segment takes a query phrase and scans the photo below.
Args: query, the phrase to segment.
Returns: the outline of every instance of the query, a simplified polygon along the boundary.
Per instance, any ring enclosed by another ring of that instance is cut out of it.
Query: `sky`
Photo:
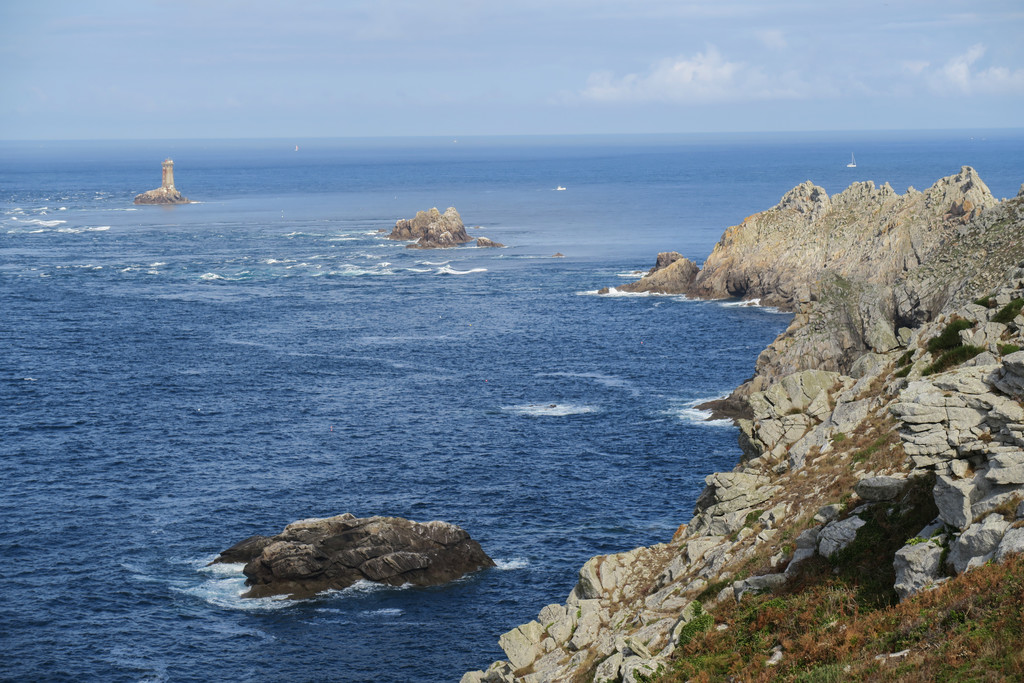
[[[666,133],[855,130],[1024,128],[1024,1],[862,0],[504,0],[173,0],[0,0],[0,139],[273,138]]]

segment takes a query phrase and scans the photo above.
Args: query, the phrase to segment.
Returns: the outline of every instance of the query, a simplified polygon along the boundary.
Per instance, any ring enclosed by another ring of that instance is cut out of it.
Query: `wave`
[[[474,268],[464,271],[455,270],[449,266],[444,266],[438,269],[437,274],[460,275],[482,272],[487,272],[487,268]]]
[[[290,600],[285,596],[277,596],[262,598],[243,598],[242,595],[249,589],[245,584],[245,577],[242,571],[244,564],[217,564],[201,567],[197,570],[208,577],[201,584],[177,589],[186,594],[191,595],[217,607],[234,610],[257,611],[278,610],[300,602],[295,600]]]
[[[560,417],[593,413],[598,412],[595,407],[583,405],[546,403],[548,404],[527,404],[508,406],[502,406],[502,410],[526,416],[543,417]]]
[[[155,262],[151,264],[148,266],[151,268],[168,265],[167,264],[166,262]]]
[[[212,281],[213,280],[222,280],[226,279],[216,273],[208,272],[201,275],[200,278],[202,280]]]
[[[382,609],[360,611],[360,616],[399,616],[403,614],[404,610],[400,608],[380,608]]]
[[[631,271],[627,272],[617,273],[615,276],[621,278],[638,279],[643,277],[647,274],[646,271]]]
[[[43,227],[55,227],[67,223],[67,221],[58,219],[52,220],[31,219],[27,220],[19,221],[26,224],[39,225]],[[16,218],[12,218],[12,220],[16,220]]]
[[[429,268],[406,268],[406,271],[416,273],[429,273],[434,271]]]
[[[417,265],[436,266],[443,266],[447,265],[451,263],[450,259],[449,261],[436,262],[424,261],[417,261],[416,263]]]
[[[765,312],[787,314],[774,306],[765,306],[761,304],[761,298],[753,298],[755,299],[726,301],[719,303],[720,306],[728,308],[756,308]]]
[[[505,571],[522,569],[529,566],[529,561],[525,558],[519,557],[515,557],[510,559],[504,559],[496,558],[494,561],[498,570]]]
[[[685,403],[682,408],[672,411],[679,419],[685,422],[697,423],[715,427],[731,427],[735,423],[730,419],[711,419],[714,413],[710,410],[696,408],[698,406],[713,401],[726,398],[729,394],[724,394],[716,396],[694,399]]]

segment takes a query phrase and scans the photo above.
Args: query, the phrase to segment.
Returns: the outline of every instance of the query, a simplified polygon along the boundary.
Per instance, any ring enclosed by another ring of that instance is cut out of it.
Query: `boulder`
[[[971,506],[972,502],[971,497],[974,490],[974,484],[969,480],[955,480],[946,475],[939,475],[933,490],[933,496],[939,511],[939,515],[943,522],[958,529],[963,529],[969,524],[972,518]]]
[[[449,207],[442,215],[436,207],[426,211],[418,211],[414,218],[398,220],[388,239],[394,240],[410,241],[415,240],[414,244],[407,245],[408,248],[451,248],[471,241],[460,216],[454,207]]]
[[[439,521],[420,523],[393,517],[357,518],[349,513],[329,518],[303,520],[287,525],[281,534],[273,537],[253,536],[224,551],[211,563],[246,562],[244,573],[250,590],[242,597],[263,597],[271,595],[287,595],[293,598],[308,597],[324,590],[345,588],[363,579],[394,586],[408,584],[423,586],[442,584],[483,568],[495,566],[493,562],[464,530],[454,525]]]
[[[485,237],[478,237],[476,241],[476,246],[483,248],[502,248],[506,246],[499,242],[497,242]]]
[[[690,289],[699,269],[696,264],[676,252],[664,252],[658,254],[655,265],[644,277],[637,281],[616,287],[616,291],[635,292],[647,292],[667,294],[686,294]]]
[[[893,500],[898,497],[906,485],[906,479],[901,477],[881,476],[874,476],[859,480],[854,487],[855,492],[865,501],[873,502]]]
[[[823,527],[819,535],[818,544],[818,554],[827,558],[846,547],[855,539],[857,532],[866,522],[857,516],[853,515],[843,520],[830,522]]]
[[[958,574],[983,564],[993,557],[1009,525],[1001,516],[993,514],[988,516],[983,522],[969,526],[951,546],[948,561]]]
[[[163,187],[152,190],[136,195],[133,203],[137,205],[170,205],[191,203],[189,199],[183,196],[177,189],[173,187]]]
[[[1004,535],[997,548],[994,558],[997,561],[1002,562],[1009,554],[1024,552],[1024,528],[1010,528]]]
[[[894,560],[894,565],[896,576],[894,587],[901,601],[934,583],[943,575],[941,561],[944,550],[937,540],[929,540],[925,542],[906,545],[896,552]]]

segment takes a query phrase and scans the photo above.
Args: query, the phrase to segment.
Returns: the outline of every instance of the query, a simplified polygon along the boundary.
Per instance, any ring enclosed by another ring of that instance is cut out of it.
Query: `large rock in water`
[[[148,204],[165,205],[191,203],[190,200],[183,196],[177,189],[173,187],[162,187],[139,194],[134,199],[134,204]]]
[[[406,584],[429,586],[449,582],[471,572],[496,565],[467,533],[455,525],[439,521],[420,523],[401,518],[376,516],[362,519],[347,513],[336,517],[301,520],[288,525],[281,534],[271,537],[253,536],[222,552],[212,563],[245,562],[246,584],[252,587],[243,597],[261,597],[284,594],[294,598],[308,597],[323,590],[345,588],[363,579],[395,586]]]
[[[387,239],[407,241],[416,240],[414,244],[407,245],[407,248],[449,248],[472,241],[468,235],[459,213],[454,207],[449,207],[442,215],[436,207],[426,211],[419,211],[413,219],[399,219]]]

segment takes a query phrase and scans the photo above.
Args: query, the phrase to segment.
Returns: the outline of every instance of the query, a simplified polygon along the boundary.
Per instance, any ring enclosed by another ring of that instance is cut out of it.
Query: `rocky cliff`
[[[189,199],[184,197],[176,188],[172,187],[163,187],[152,190],[136,195],[133,203],[139,205],[167,205],[191,203]]]
[[[685,294],[758,298],[796,311],[792,324],[758,359],[756,374],[733,399],[742,407],[739,463],[733,471],[710,474],[691,521],[663,544],[590,559],[565,603],[545,606],[535,620],[506,632],[498,641],[509,659],[463,677],[463,683],[483,681],[785,680],[813,674],[808,680],[961,678],[979,673],[970,652],[984,650],[987,670],[997,679],[1024,676],[1024,631],[1024,430],[1024,196],[997,203],[971,168],[965,168],[924,191],[898,196],[889,188],[860,183],[831,198],[809,182],[797,187],[775,207],[728,230],[698,273],[677,254],[664,256],[646,277],[686,281]]]

